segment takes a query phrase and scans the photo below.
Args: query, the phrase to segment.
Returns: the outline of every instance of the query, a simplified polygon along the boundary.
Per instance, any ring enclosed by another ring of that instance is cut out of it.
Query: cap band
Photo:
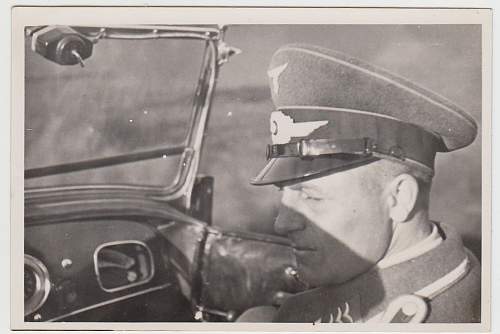
[[[371,154],[373,149],[377,147],[374,141],[368,138],[361,138],[359,139],[331,140],[323,139],[301,140],[293,143],[269,145],[267,147],[267,161],[273,158],[288,157],[312,157],[322,155],[344,153],[366,155]]]
[[[267,161],[273,158],[290,157],[313,157],[322,155],[341,154],[353,154],[365,156],[371,155],[375,153],[379,156],[388,156],[403,161],[407,158],[405,151],[399,146],[384,147],[376,143],[375,140],[368,138],[363,138],[359,139],[335,140],[320,139],[316,140],[302,140],[293,143],[283,144],[267,145]],[[408,157],[412,160],[416,159],[412,157]]]
[[[286,108],[271,113],[271,120],[270,124],[273,142],[267,149],[267,158],[298,157],[313,157],[343,153],[361,155],[373,154],[379,157],[390,157],[402,161],[406,159],[413,160],[433,170],[435,153],[446,149],[440,137],[415,125],[397,120],[364,113],[324,110],[319,107],[315,109],[303,109],[299,107]]]

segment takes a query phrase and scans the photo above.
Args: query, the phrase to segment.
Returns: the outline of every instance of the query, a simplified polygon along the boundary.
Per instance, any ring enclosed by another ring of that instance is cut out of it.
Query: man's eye
[[[320,201],[321,199],[321,198],[310,195],[304,192],[301,192],[301,198],[305,200],[316,201]]]

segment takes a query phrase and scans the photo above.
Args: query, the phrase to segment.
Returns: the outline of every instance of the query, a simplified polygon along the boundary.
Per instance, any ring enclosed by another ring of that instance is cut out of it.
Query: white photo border
[[[482,222],[483,226],[482,245],[482,324],[367,325],[361,324],[348,325],[310,324],[263,324],[178,323],[24,323],[23,318],[23,307],[20,289],[11,289],[11,329],[72,330],[89,330],[102,329],[125,330],[181,330],[210,331],[219,330],[258,331],[392,331],[451,331],[455,332],[472,331],[489,331],[491,323],[491,245],[492,181],[491,177],[492,121],[492,57],[492,22],[491,11],[487,9],[443,9],[361,8],[266,8],[160,7],[151,8],[143,7],[17,7],[12,9],[12,79],[11,190],[11,282],[20,282],[23,251],[23,222],[24,136],[23,126],[24,120],[24,26],[49,24],[73,25],[77,22],[85,25],[144,24],[166,21],[172,24],[199,24],[202,16],[203,23],[228,24],[272,24],[308,24],[314,16],[314,24],[380,24],[387,23],[386,17],[397,11],[398,15],[391,17],[390,24],[481,24],[483,45],[482,62],[483,101],[482,106]]]

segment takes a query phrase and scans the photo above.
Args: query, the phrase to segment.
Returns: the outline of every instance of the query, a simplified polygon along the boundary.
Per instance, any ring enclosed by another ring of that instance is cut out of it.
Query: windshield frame
[[[106,27],[70,26],[95,43],[100,39],[106,38],[113,39],[193,39],[206,41],[198,82],[193,99],[193,104],[188,132],[184,143],[178,146],[172,146],[154,150],[128,153],[116,156],[80,161],[73,163],[50,166],[25,171],[25,175],[31,173],[36,177],[64,173],[69,173],[79,170],[84,170],[158,158],[167,152],[173,155],[181,155],[179,166],[174,180],[170,185],[162,186],[127,184],[95,184],[73,185],[59,185],[29,188],[25,187],[25,200],[67,198],[98,195],[129,197],[146,196],[156,199],[169,201],[184,196],[186,200],[184,204],[189,207],[191,192],[198,169],[203,141],[203,137],[206,127],[214,93],[218,71],[222,63],[219,59],[219,46],[222,41],[224,28],[181,26],[120,26]],[[43,26],[26,28],[26,35],[30,37]]]

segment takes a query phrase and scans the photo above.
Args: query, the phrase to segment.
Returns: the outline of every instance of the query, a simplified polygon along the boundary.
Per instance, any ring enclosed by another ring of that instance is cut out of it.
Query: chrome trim
[[[177,221],[173,221],[173,220],[165,224],[159,225],[156,227],[159,231],[160,230],[169,228],[177,223],[175,222]]]
[[[178,32],[160,32],[153,30],[151,32],[141,33],[132,33],[126,34],[122,32],[105,32],[96,36],[93,40],[96,41],[100,39],[109,39],[132,40],[160,39],[176,38],[183,39],[200,39],[207,40],[212,38],[209,36],[201,35],[196,33]]]
[[[165,25],[118,25],[114,26],[112,25],[107,27],[97,26],[70,26],[74,28],[95,29],[95,32],[89,34],[85,33],[83,34],[87,36],[98,37],[102,35],[105,37],[112,38],[117,35],[127,36],[128,34],[143,36],[142,34],[152,34],[156,36],[155,34],[171,33],[178,34],[184,34],[188,35],[192,34],[199,38],[205,39],[210,38],[216,39],[220,38],[221,32],[221,28],[187,26]],[[130,30],[141,31],[141,33],[136,32],[131,34]]]
[[[102,302],[85,307],[50,319],[46,322],[52,322],[60,320],[70,316],[78,314],[87,311],[100,307],[104,306],[125,300],[131,298],[142,295],[147,293],[164,289],[170,286],[172,283],[165,283],[165,284],[158,286],[150,288],[127,295],[112,299]]]
[[[36,281],[36,289],[32,297],[29,298],[24,304],[24,316],[28,315],[36,311],[44,304],[47,299],[51,289],[51,285],[49,273],[45,265],[38,259],[28,254],[24,254],[24,265],[29,267],[33,271]]]
[[[93,259],[94,257],[94,269],[96,274],[96,278],[101,289],[106,292],[110,293],[119,291],[145,284],[151,281],[154,276],[155,272],[155,264],[152,252],[148,246],[144,242],[136,240],[119,240],[121,241],[116,241],[104,243],[97,246],[94,252]],[[122,244],[138,244],[144,247],[148,251],[150,258],[151,269],[150,274],[146,279],[126,285],[113,288],[109,289],[104,287],[101,280],[99,272],[98,263],[98,255],[99,251],[106,247],[116,245],[120,245]]]
[[[179,36],[189,38],[191,37],[201,39],[221,39],[222,28],[208,27],[185,26],[167,25],[113,25],[105,27],[98,25],[66,25],[72,28],[78,30],[79,33],[91,39],[110,38],[122,38],[130,36],[135,39],[151,38],[150,39],[158,38],[158,35],[165,34],[172,34],[176,37]],[[26,30],[26,36],[30,37],[40,30],[48,26],[38,26],[36,27],[28,27]]]
[[[200,82],[206,83],[206,87],[201,87],[197,89],[197,95],[204,91],[205,93],[204,99],[200,101],[199,105],[195,106],[196,110],[194,114],[193,124],[188,135],[188,146],[193,148],[193,154],[189,165],[188,165],[186,178],[183,183],[179,183],[178,191],[185,196],[185,207],[189,210],[191,202],[191,195],[197,172],[199,168],[200,158],[204,140],[204,134],[206,130],[216,84],[219,66],[217,65],[218,57],[218,50],[216,45],[213,40],[208,40],[206,49],[210,51],[205,52],[205,57],[202,68],[202,72],[200,75]],[[168,200],[164,196],[161,200]]]

